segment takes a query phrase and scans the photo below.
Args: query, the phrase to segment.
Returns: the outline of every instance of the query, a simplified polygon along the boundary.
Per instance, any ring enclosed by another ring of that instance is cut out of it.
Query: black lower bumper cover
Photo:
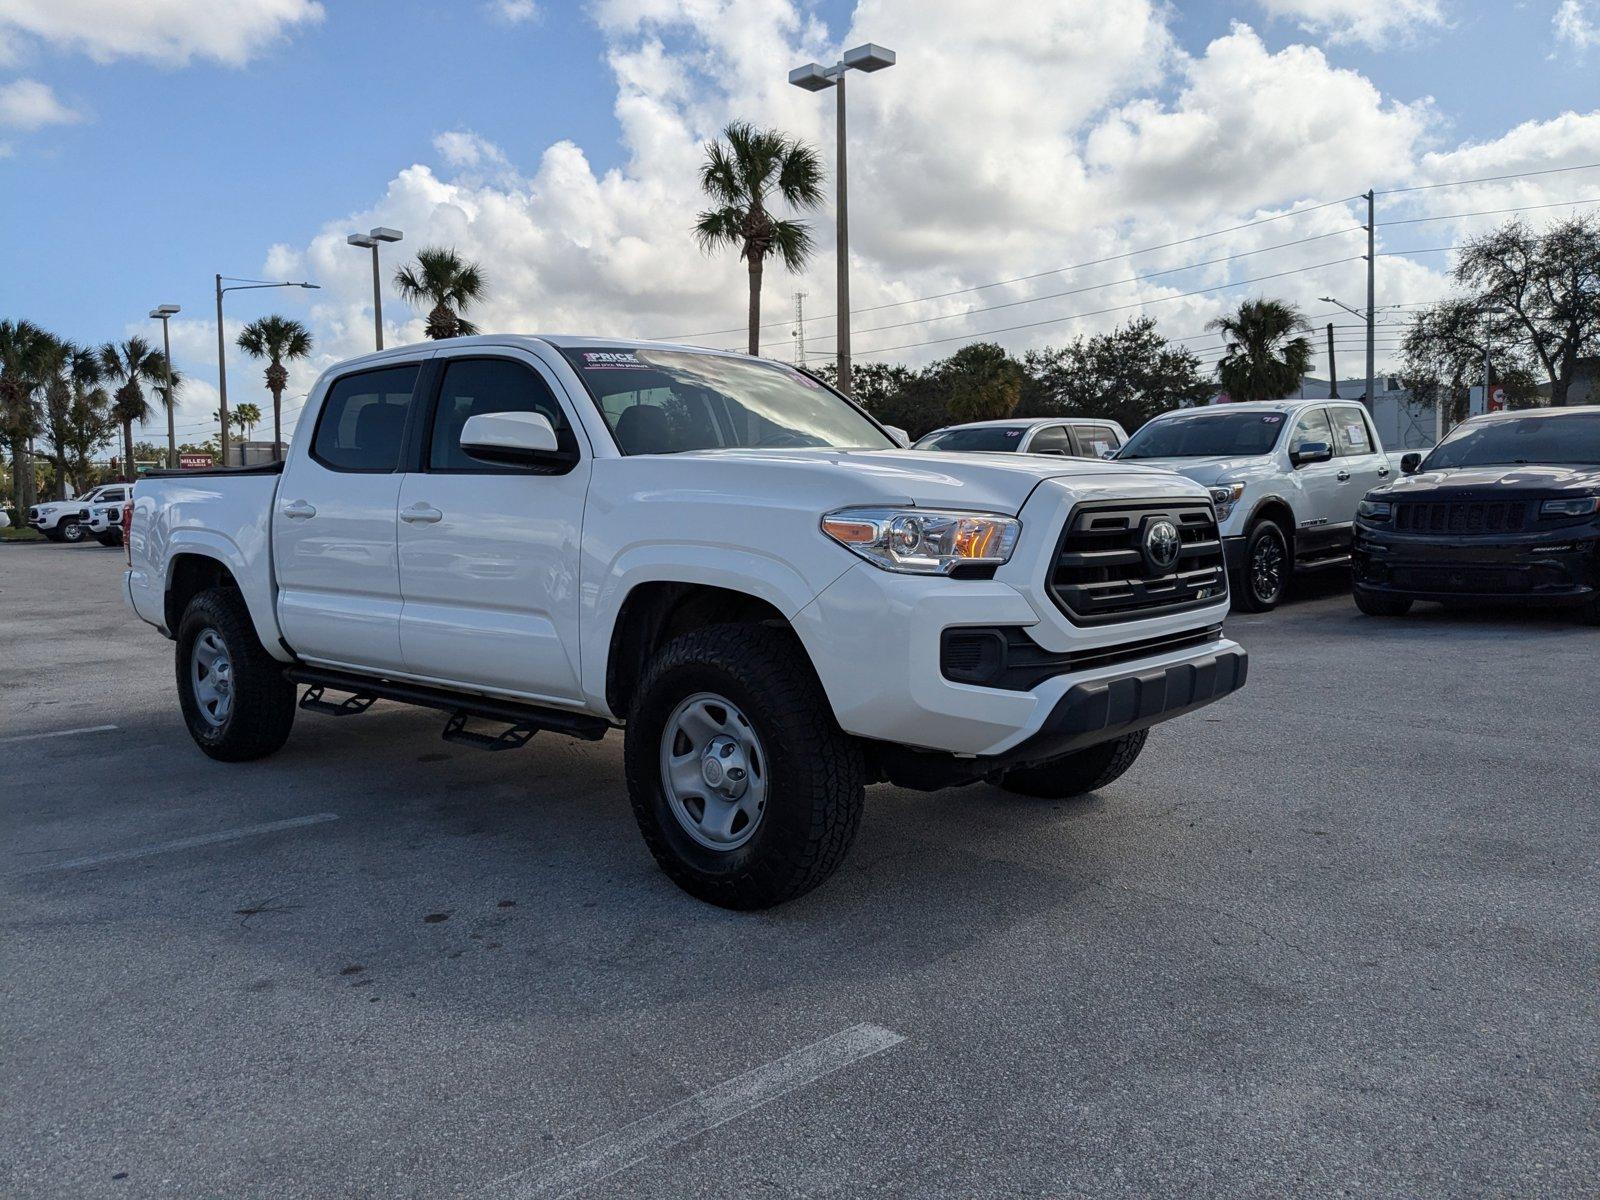
[[[1228,649],[1199,659],[1073,685],[1059,700],[1038,732],[1010,752],[1000,756],[965,758],[889,745],[880,746],[877,757],[884,776],[896,785],[924,791],[970,783],[1009,768],[1039,763],[1130,734],[1205,706],[1243,687],[1248,675],[1248,656],[1243,649]]]

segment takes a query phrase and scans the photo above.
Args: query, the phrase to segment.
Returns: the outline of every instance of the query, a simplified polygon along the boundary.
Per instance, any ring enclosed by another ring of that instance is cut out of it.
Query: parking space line
[[[23,735],[17,735],[0,738],[0,745],[7,744],[76,735],[112,731],[119,728],[113,724],[106,724],[93,726]]]
[[[499,1200],[554,1200],[572,1195],[619,1172],[653,1154],[693,1138],[832,1073],[903,1042],[904,1036],[876,1025],[860,1024],[843,1030],[607,1134],[601,1136],[528,1169],[496,1181],[479,1194]]]
[[[82,857],[58,863],[28,868],[17,874],[30,875],[96,866],[182,850],[238,840],[249,837],[304,827],[339,819],[338,814],[325,812],[252,826],[183,838],[161,843]]]

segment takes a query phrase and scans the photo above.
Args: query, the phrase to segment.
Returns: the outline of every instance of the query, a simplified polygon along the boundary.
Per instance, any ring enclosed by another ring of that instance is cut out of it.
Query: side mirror
[[[1423,456],[1418,452],[1409,452],[1402,456],[1400,465],[1402,473],[1406,475],[1416,474],[1420,469]]]
[[[1333,457],[1331,444],[1324,442],[1304,442],[1290,452],[1291,463],[1296,467],[1311,464],[1327,462]]]
[[[478,461],[507,465],[525,465],[566,460],[570,457],[561,453],[556,434],[549,420],[541,414],[526,412],[480,413],[468,418],[461,431],[459,442],[462,452]]]
[[[906,430],[892,425],[885,425],[884,428],[899,447],[908,449],[911,445],[911,440]]]

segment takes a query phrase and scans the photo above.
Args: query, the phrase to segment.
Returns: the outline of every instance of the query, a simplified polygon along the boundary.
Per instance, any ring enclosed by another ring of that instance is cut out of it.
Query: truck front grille
[[[1524,501],[1486,501],[1443,500],[1439,501],[1398,501],[1395,507],[1392,527],[1398,532],[1462,535],[1512,533],[1524,530],[1528,522],[1528,503]]]
[[[1048,589],[1055,603],[1074,624],[1089,625],[1150,618],[1213,604],[1226,596],[1226,570],[1222,545],[1212,507],[1204,501],[1148,502],[1086,505],[1073,510],[1060,541]],[[1151,523],[1170,520],[1181,538],[1176,560],[1169,568],[1155,566],[1144,542]]]

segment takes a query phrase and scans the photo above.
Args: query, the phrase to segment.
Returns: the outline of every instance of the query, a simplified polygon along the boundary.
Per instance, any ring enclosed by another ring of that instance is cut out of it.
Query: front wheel
[[[1239,607],[1248,612],[1266,612],[1275,608],[1282,600],[1287,584],[1290,568],[1288,545],[1285,535],[1275,522],[1265,519],[1255,523],[1248,532],[1243,565],[1235,582],[1235,597]]]
[[[1145,746],[1149,731],[1142,730],[1033,766],[1007,770],[998,777],[998,785],[1005,790],[1026,796],[1048,799],[1066,799],[1099,789],[1116,780],[1130,768]]]
[[[78,521],[62,522],[59,526],[60,540],[72,544],[76,544],[82,542],[88,534],[84,527]]]
[[[650,666],[634,700],[625,738],[625,767],[630,798],[645,841],[664,872],[692,896],[728,909],[764,909],[802,895],[828,878],[842,862],[857,832],[864,801],[864,767],[859,745],[839,729],[821,687],[792,632],[761,625],[721,625],[693,631],[671,642]]]
[[[1410,597],[1385,595],[1357,586],[1353,590],[1354,601],[1359,611],[1368,616],[1379,617],[1397,617],[1405,615],[1413,605],[1413,601]]]
[[[237,762],[261,758],[278,750],[288,738],[296,711],[296,690],[279,663],[262,647],[244,603],[237,590],[217,588],[201,592],[191,600],[181,619],[176,640],[176,680],[182,712],[192,738],[205,754],[220,761]]]

